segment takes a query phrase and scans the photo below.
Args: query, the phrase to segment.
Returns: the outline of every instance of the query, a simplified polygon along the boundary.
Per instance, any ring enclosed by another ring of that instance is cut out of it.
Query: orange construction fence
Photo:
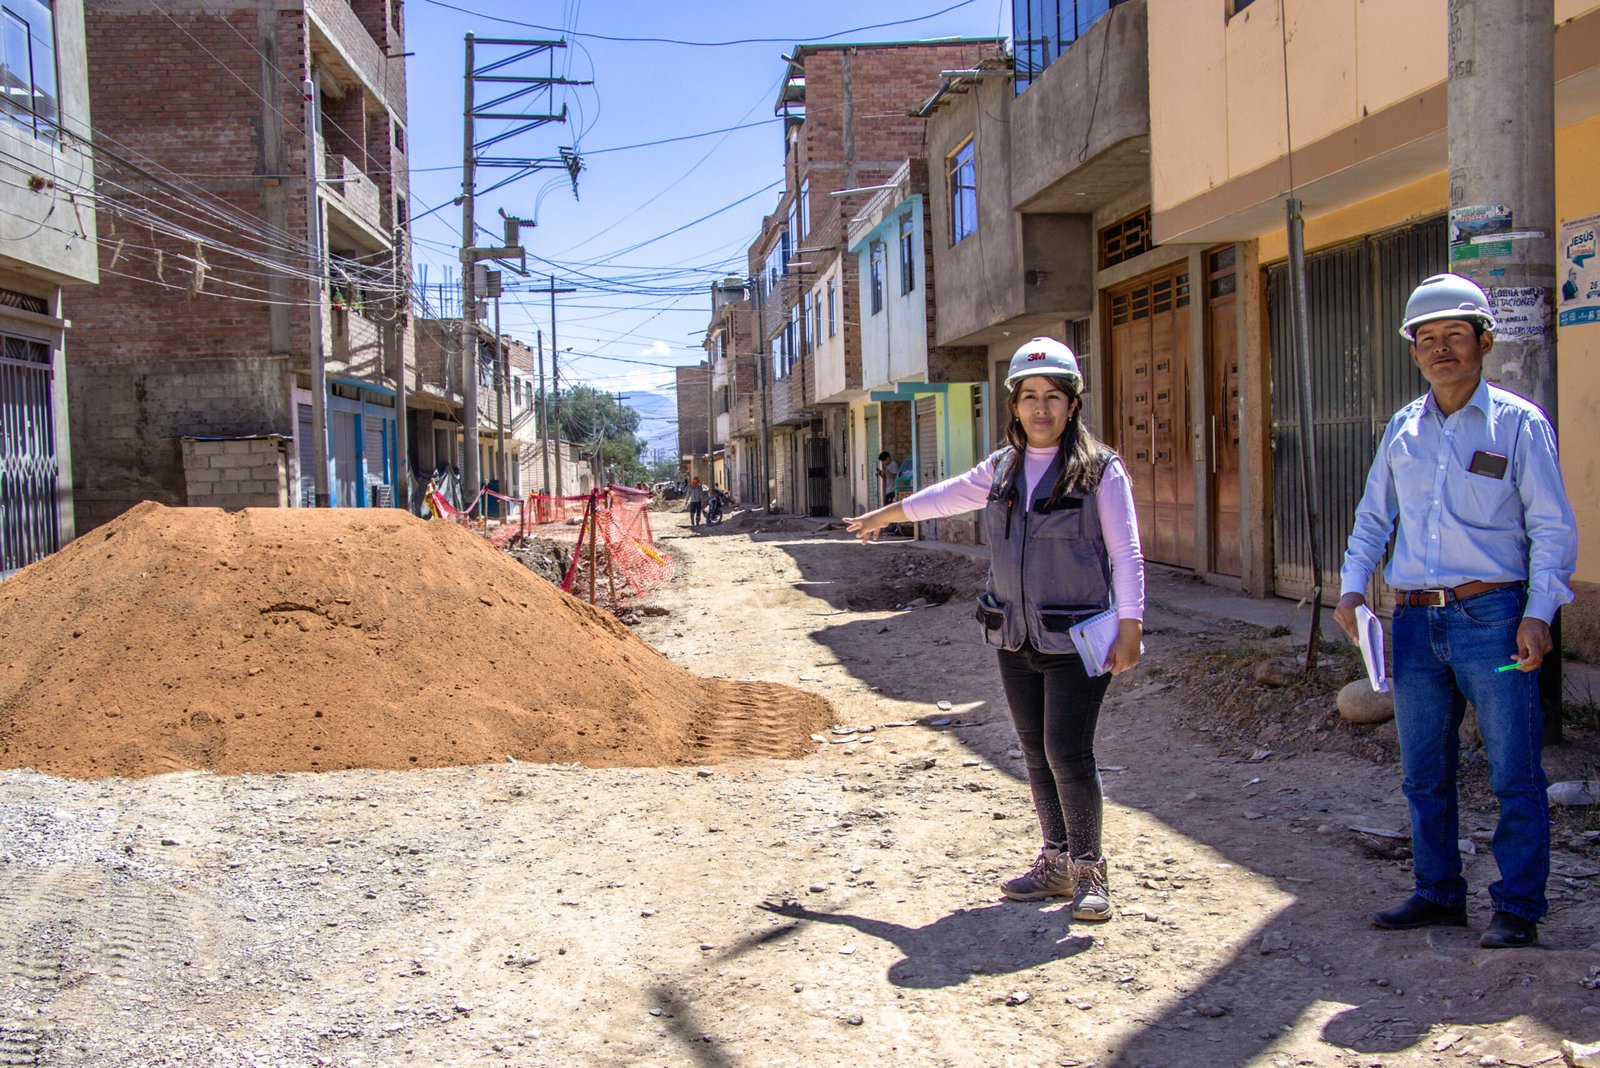
[[[520,499],[506,497],[484,488],[465,510],[456,509],[438,492],[430,492],[428,499],[436,516],[457,522],[484,535],[495,547],[503,549],[530,538],[573,544],[573,552],[561,588],[614,612],[654,594],[673,577],[673,561],[655,548],[649,517],[650,493],[623,486],[609,486],[582,496],[558,497],[536,494]],[[506,504],[506,516],[498,521],[473,517],[480,501],[489,496]]]

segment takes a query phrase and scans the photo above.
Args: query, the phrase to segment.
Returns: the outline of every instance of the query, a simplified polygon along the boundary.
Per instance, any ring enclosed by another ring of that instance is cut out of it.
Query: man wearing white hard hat
[[[1103,796],[1092,746],[1099,710],[1111,677],[1136,665],[1141,655],[1144,573],[1129,477],[1120,459],[1090,434],[1081,417],[1083,379],[1072,349],[1051,338],[1033,338],[1018,349],[1009,364],[1007,445],[969,471],[845,522],[864,541],[872,541],[886,525],[982,510],[990,542],[990,580],[976,612],[984,642],[996,648],[1001,678],[1023,754],[1043,844],[1030,868],[1000,885],[1003,895],[1020,902],[1067,896],[1072,920],[1102,923],[1112,915],[1106,860],[1101,849]],[[1110,648],[1083,652],[1071,634],[1073,626],[1091,625]]]
[[[1488,949],[1533,945],[1547,906],[1545,890],[1550,864],[1546,782],[1541,756],[1543,728],[1537,669],[1554,648],[1548,624],[1559,607],[1573,599],[1570,583],[1577,552],[1575,520],[1563,486],[1552,425],[1536,404],[1484,381],[1481,366],[1494,345],[1494,319],[1485,293],[1469,279],[1444,273],[1424,280],[1408,300],[1401,332],[1430,390],[1395,413],[1381,438],[1354,521],[1341,574],[1341,597],[1334,617],[1354,640],[1368,582],[1394,538],[1384,577],[1397,594],[1392,629],[1396,722],[1412,830],[1414,889],[1408,901],[1372,915],[1374,925],[1388,930],[1467,925],[1467,892],[1458,849],[1457,771],[1460,727],[1467,700],[1474,705],[1500,815],[1491,846],[1501,877],[1487,888],[1495,912],[1479,942]]]

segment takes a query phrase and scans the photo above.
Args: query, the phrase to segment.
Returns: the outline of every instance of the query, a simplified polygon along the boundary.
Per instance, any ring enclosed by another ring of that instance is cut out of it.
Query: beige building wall
[[[1590,661],[1600,660],[1600,425],[1591,414],[1600,411],[1600,376],[1593,373],[1600,356],[1600,324],[1581,324],[1557,329],[1559,416],[1563,474],[1579,527],[1579,600],[1566,614],[1569,625],[1564,640],[1580,649]],[[1596,174],[1595,161],[1600,158],[1600,116],[1558,130],[1556,169],[1556,213],[1559,220],[1600,213],[1600,174]]]
[[[1445,0],[1396,4],[1342,0],[1286,0],[1296,187],[1305,204],[1307,249],[1312,252],[1442,214],[1448,210],[1446,123],[1447,24]],[[1288,191],[1283,72],[1284,38],[1276,4],[1254,4],[1226,22],[1209,6],[1178,0],[1149,0],[1153,206],[1158,240],[1245,240],[1261,266],[1284,260],[1288,252],[1282,202]],[[1560,418],[1564,474],[1579,526],[1579,602],[1569,612],[1568,644],[1600,656],[1600,425],[1585,416],[1600,407],[1600,378],[1588,372],[1600,358],[1600,325],[1558,328]],[[1556,184],[1557,220],[1600,213],[1600,19],[1600,2],[1559,0],[1555,4],[1557,85]],[[1261,338],[1260,373],[1265,386],[1266,340]],[[1332,42],[1354,42],[1354,48],[1331,47]]]
[[[1402,3],[1368,3],[1357,0],[1285,0],[1288,26],[1287,44],[1277,4],[1254,4],[1225,21],[1214,6],[1185,0],[1150,0],[1151,135],[1157,164],[1152,175],[1153,204],[1159,212],[1282,158],[1290,131],[1298,150],[1443,82],[1446,68],[1446,0],[1418,0]],[[1286,123],[1284,72],[1285,48],[1290,72],[1287,94],[1291,107]]]

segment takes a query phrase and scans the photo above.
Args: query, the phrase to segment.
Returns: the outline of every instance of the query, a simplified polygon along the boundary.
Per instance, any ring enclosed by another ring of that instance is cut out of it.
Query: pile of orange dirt
[[[0,768],[27,767],[69,777],[142,776],[191,768],[233,773],[442,766],[515,760],[639,766],[708,762],[746,756],[793,757],[810,749],[809,734],[833,722],[832,709],[820,698],[781,685],[701,679],[667,660],[616,620],[552,586],[454,523],[422,521],[396,510],[174,509],[146,502],[0,584]]]

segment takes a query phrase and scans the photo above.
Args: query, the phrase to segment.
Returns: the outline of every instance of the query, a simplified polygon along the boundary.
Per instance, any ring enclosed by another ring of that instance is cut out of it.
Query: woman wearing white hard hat
[[[1100,922],[1112,914],[1101,842],[1103,800],[1092,744],[1100,706],[1111,677],[1136,665],[1141,655],[1144,572],[1129,477],[1119,457],[1089,433],[1081,418],[1082,377],[1074,353],[1058,340],[1040,337],[1021,346],[1009,363],[1007,444],[970,471],[847,521],[848,529],[870,542],[887,526],[982,509],[991,548],[990,579],[977,611],[985,642],[996,647],[1002,681],[1023,753],[1044,844],[1030,870],[1001,884],[1004,895],[1019,901],[1071,895],[1073,919]],[[1089,637],[1088,665],[1070,632],[1097,617],[1091,629],[1110,638],[1109,651]]]

